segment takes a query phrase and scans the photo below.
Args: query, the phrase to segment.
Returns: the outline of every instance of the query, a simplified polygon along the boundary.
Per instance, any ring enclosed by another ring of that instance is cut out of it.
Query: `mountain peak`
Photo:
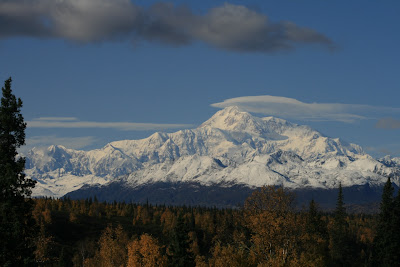
[[[237,129],[238,126],[243,126],[243,124],[257,119],[247,112],[242,111],[236,106],[231,106],[223,109],[217,112],[209,119],[198,127],[200,128],[209,127],[222,129],[225,130],[244,130],[242,129]]]
[[[62,151],[66,151],[67,149],[67,148],[61,145],[52,145],[47,148],[47,153],[54,153]]]
[[[218,112],[229,113],[237,114],[241,112],[246,112],[244,111],[240,108],[237,106],[228,106]]]
[[[242,110],[236,106],[231,106],[217,112],[209,119],[198,127],[201,128],[216,128],[229,131],[240,132],[246,132],[258,136],[262,136],[269,139],[283,139],[283,137],[276,133],[268,124],[268,123],[261,118],[254,116],[249,113]]]

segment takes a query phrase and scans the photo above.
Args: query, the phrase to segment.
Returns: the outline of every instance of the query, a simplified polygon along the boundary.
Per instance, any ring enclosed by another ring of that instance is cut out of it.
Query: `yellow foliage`
[[[252,231],[251,238],[251,244],[249,248],[250,252],[250,258],[257,264],[277,266],[286,264],[298,257],[295,250],[297,241],[297,229],[298,227],[292,205],[293,201],[293,195],[282,188],[276,188],[271,186],[261,188],[259,191],[254,191],[250,197],[246,200],[244,208],[244,218],[246,226]]]
[[[70,213],[69,220],[72,222],[77,222],[78,220],[77,214],[75,212],[71,211]]]
[[[160,266],[167,266],[167,260],[166,256],[161,254],[161,248],[158,244],[156,239],[147,234],[143,234],[140,238],[133,241],[128,244],[128,267],[137,267],[141,266],[145,267]]]
[[[53,238],[51,236],[47,236],[45,233],[44,226],[45,225],[41,224],[41,228],[38,236],[35,241],[36,249],[34,252],[36,262],[40,263],[44,263],[50,260],[49,256],[49,252]]]
[[[247,260],[244,250],[232,245],[223,246],[219,243],[218,243],[213,247],[212,252],[212,257],[209,261],[209,266],[220,267],[231,266],[229,267],[249,266],[250,264]]]
[[[195,256],[200,255],[200,249],[198,243],[198,239],[196,233],[197,232],[192,231],[188,233],[189,241],[189,251]]]
[[[128,241],[127,235],[123,230],[121,226],[114,228],[112,226],[108,226],[103,232],[98,243],[100,247],[93,258],[86,258],[84,261],[84,266],[109,267],[122,267],[126,265],[127,259],[127,253],[126,248]]]
[[[161,223],[163,226],[163,233],[166,234],[170,232],[175,227],[176,223],[176,216],[167,208],[162,214],[160,219]]]
[[[126,234],[123,230],[121,225],[114,229],[109,225],[104,231],[99,241],[100,247],[99,255],[101,266],[107,267],[106,266],[112,267],[113,266],[125,266],[126,262],[127,253],[126,252],[126,244],[128,243],[128,239]]]

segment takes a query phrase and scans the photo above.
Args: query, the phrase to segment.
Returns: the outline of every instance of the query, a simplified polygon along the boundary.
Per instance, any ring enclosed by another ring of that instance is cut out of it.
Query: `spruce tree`
[[[307,218],[306,231],[311,234],[317,234],[326,237],[327,231],[325,223],[323,222],[321,218],[321,214],[318,210],[317,203],[312,198],[309,205],[309,209],[307,214]]]
[[[374,240],[375,263],[385,266],[398,266],[399,263],[396,264],[395,258],[398,251],[399,247],[394,247],[394,236],[398,231],[398,224],[396,228],[394,215],[395,213],[395,202],[393,196],[394,189],[392,185],[390,177],[389,177],[383,188],[382,197],[378,222],[377,227],[377,231],[376,236]],[[397,198],[396,203],[397,205]]]
[[[30,238],[32,235],[32,202],[29,198],[31,194],[31,189],[34,187],[35,181],[26,178],[24,174],[25,159],[22,157],[18,157],[17,149],[21,146],[25,144],[25,134],[26,124],[21,113],[22,101],[14,96],[11,89],[11,77],[5,83],[2,89],[2,94],[0,112],[0,241],[0,266],[17,266],[32,265],[32,255],[33,246]]]
[[[317,203],[313,199],[310,201],[309,208],[307,215],[305,228],[308,238],[308,239],[305,245],[306,250],[305,255],[309,255],[311,261],[318,259],[322,260],[319,263],[326,265],[329,257],[328,241],[329,239],[328,234],[327,227],[326,223],[322,219],[321,212],[319,212]]]
[[[344,200],[342,187],[340,182],[339,187],[337,202],[336,207],[334,214],[333,223],[330,233],[330,252],[332,261],[334,265],[339,266],[347,266],[349,260],[347,257],[349,254],[349,250],[350,250],[348,234],[349,234],[348,227],[346,220],[346,211],[344,205]]]
[[[390,248],[390,252],[393,257],[392,260],[393,266],[400,266],[400,229],[399,231],[400,223],[400,190],[398,190],[397,195],[397,196],[394,201],[393,209],[393,213],[392,232],[391,230],[392,236],[392,243]]]
[[[184,267],[191,266],[195,266],[194,262],[194,258],[192,254],[189,250],[189,242],[188,238],[189,228],[184,219],[181,212],[177,218],[176,225],[172,231],[170,242],[169,253],[169,263],[168,261],[169,266],[175,266],[179,267],[180,266]]]

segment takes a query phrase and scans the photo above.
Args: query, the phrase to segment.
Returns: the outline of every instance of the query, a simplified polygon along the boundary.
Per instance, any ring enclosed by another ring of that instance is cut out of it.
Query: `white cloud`
[[[36,118],[33,120],[44,121],[76,121],[79,119],[75,117],[38,117],[40,118]]]
[[[375,119],[382,116],[384,114],[400,113],[400,108],[385,107],[377,106],[354,104],[330,103],[305,103],[293,98],[265,95],[259,96],[246,96],[228,99],[227,99],[222,102],[211,104],[212,107],[223,108],[230,106],[237,106],[245,111],[286,118],[293,119],[313,121],[337,121],[351,123],[357,120],[366,119]]]
[[[146,123],[122,122],[102,122],[84,121],[80,121],[76,118],[72,117],[41,117],[27,122],[27,127],[30,128],[94,128],[113,129],[127,131],[159,130],[167,129],[180,128],[189,128],[193,125],[185,124],[168,124]]]

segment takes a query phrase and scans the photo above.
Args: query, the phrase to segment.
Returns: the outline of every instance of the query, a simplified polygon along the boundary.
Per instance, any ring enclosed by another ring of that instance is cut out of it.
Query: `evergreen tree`
[[[317,203],[312,199],[309,205],[309,210],[307,214],[306,221],[305,230],[307,238],[305,241],[303,253],[307,256],[305,256],[310,262],[314,261],[315,265],[326,265],[329,257],[328,242],[329,238],[328,237],[327,225],[322,219],[321,213],[318,210]]]
[[[393,256],[392,261],[393,265],[391,266],[400,266],[400,229],[399,231],[400,223],[400,190],[398,190],[397,195],[397,196],[394,201],[393,209],[393,213],[392,232],[391,230],[392,236],[392,244],[390,250],[391,255]]]
[[[189,230],[188,226],[185,222],[183,217],[181,213],[178,216],[176,225],[172,231],[171,239],[171,243],[169,249],[169,259],[168,264],[171,266],[194,266],[194,259],[193,255],[189,250],[189,240],[188,236]]]
[[[327,237],[327,232],[326,225],[321,219],[321,214],[318,210],[316,202],[315,202],[313,198],[310,202],[309,206],[309,210],[307,216],[307,222],[306,229],[308,233],[313,234],[317,234],[325,238]]]
[[[26,124],[21,113],[22,101],[18,99],[12,94],[11,85],[12,80],[9,78],[2,89],[2,94],[0,112],[0,241],[0,266],[18,266],[31,265],[33,258],[31,241],[33,220],[32,219],[32,203],[30,199],[26,199],[31,195],[31,189],[34,187],[35,181],[26,178],[23,172],[25,164],[25,159],[21,157],[17,157],[17,149],[21,146],[25,144],[25,134]]]
[[[346,210],[344,206],[344,199],[341,182],[339,185],[338,195],[335,212],[334,216],[335,220],[335,222],[338,226],[343,227],[346,225],[345,216],[346,218]]]
[[[382,194],[382,200],[380,205],[380,209],[379,218],[377,226],[377,233],[374,242],[375,259],[375,263],[379,264],[383,266],[398,266],[399,264],[395,259],[398,253],[399,247],[394,246],[394,239],[395,235],[398,231],[398,224],[396,228],[394,215],[395,213],[395,202],[393,196],[394,189],[392,185],[390,177],[386,181]],[[397,198],[396,203],[397,205]]]
[[[351,260],[347,257],[350,253],[350,247],[348,235],[349,235],[348,226],[346,219],[346,211],[344,205],[344,200],[342,187],[340,182],[337,201],[336,208],[334,213],[333,224],[331,228],[330,235],[330,251],[332,263],[337,266],[346,266],[351,265]]]
[[[307,219],[306,230],[309,234],[314,234],[324,240],[329,240],[327,227],[326,223],[322,219],[321,213],[318,209],[318,205],[313,199],[310,201],[309,210],[307,215]]]

